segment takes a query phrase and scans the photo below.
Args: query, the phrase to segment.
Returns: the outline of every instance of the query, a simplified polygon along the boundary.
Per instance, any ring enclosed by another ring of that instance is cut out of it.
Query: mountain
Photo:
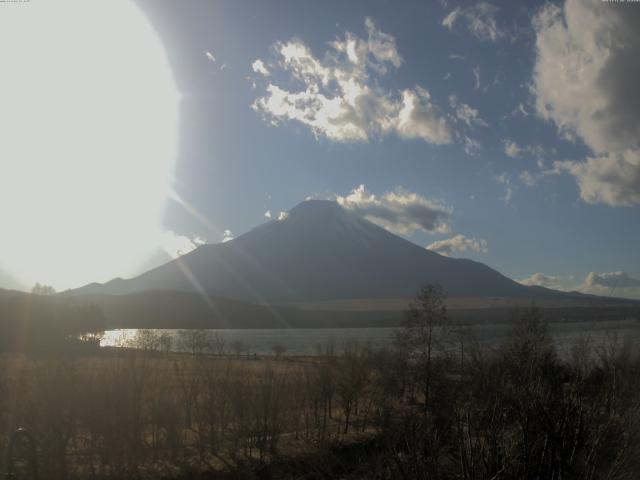
[[[330,201],[311,200],[303,202],[292,209],[284,220],[272,220],[229,242],[202,246],[186,255],[131,279],[115,279],[104,284],[91,284],[76,290],[73,294],[130,294],[154,290],[196,293],[261,304],[301,304],[309,302],[362,299],[407,299],[413,297],[418,287],[426,282],[437,282],[443,285],[451,297],[498,298],[582,298],[586,296],[521,285],[483,264],[466,259],[449,258],[423,248],[395,235]]]

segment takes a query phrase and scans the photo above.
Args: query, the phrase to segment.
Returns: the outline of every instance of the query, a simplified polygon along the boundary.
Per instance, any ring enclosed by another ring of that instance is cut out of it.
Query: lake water
[[[371,345],[376,350],[392,344],[394,328],[319,328],[317,329],[242,329],[208,330],[209,334],[223,337],[227,351],[234,342],[241,341],[246,347],[246,351],[251,354],[266,355],[273,354],[275,345],[285,346],[287,355],[313,355],[328,349],[340,352],[349,344],[355,342]],[[640,323],[632,320],[625,321],[553,323],[549,325],[553,340],[561,354],[568,354],[576,342],[588,339],[593,346],[602,346],[612,342],[640,344]],[[487,346],[497,346],[511,333],[512,327],[508,325],[497,324],[466,326],[468,342],[475,342]],[[134,346],[141,330],[131,329],[106,331],[100,346]],[[178,330],[155,330],[156,333],[167,333],[177,341],[172,341],[172,350],[179,351]]]

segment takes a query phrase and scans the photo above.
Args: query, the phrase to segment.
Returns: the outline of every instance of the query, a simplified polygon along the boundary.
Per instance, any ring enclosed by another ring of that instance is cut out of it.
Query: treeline
[[[92,343],[87,341],[89,334],[101,332],[105,329],[105,320],[100,308],[93,304],[73,304],[69,300],[47,294],[20,294],[0,298],[0,351],[9,351],[13,352],[30,351],[65,350],[76,348],[88,348]],[[78,337],[85,335],[85,341],[81,342]]]
[[[394,472],[380,478],[509,479],[631,479],[640,476],[640,356],[636,345],[620,341],[613,336],[604,344],[594,345],[586,335],[573,345],[568,356],[561,358],[553,346],[546,323],[539,310],[533,307],[524,313],[508,339],[496,349],[483,349],[470,346],[463,332],[448,328],[443,291],[435,286],[424,288],[409,311],[406,328],[399,338],[406,348],[411,387],[424,408],[421,415],[408,409],[400,409],[396,422],[388,423],[383,434],[386,452],[376,470]]]
[[[109,355],[74,355],[4,356],[0,365],[0,463],[5,461],[7,435],[18,426],[26,427],[36,439],[41,477],[55,479],[159,478],[398,479],[636,479],[640,471],[640,356],[635,348],[616,341],[594,346],[587,338],[576,344],[568,357],[558,357],[543,319],[535,308],[525,313],[507,341],[496,349],[480,348],[458,327],[450,325],[441,289],[427,286],[411,306],[393,349],[378,351],[351,342],[337,353],[331,349],[313,358],[260,358],[198,353],[204,347],[198,333],[183,333],[182,342],[193,347],[191,354],[170,353],[159,337],[146,332],[136,349],[111,350]]]

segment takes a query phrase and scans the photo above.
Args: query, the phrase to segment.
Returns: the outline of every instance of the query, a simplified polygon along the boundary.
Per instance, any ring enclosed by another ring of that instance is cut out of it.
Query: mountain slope
[[[411,298],[420,285],[429,282],[440,282],[452,297],[550,297],[567,294],[537,287],[525,287],[483,264],[469,260],[448,258],[420,247],[381,228],[332,202],[315,200],[303,202],[290,211],[286,220],[268,222],[229,242],[202,246],[190,253],[132,279],[116,279],[102,285],[93,283],[74,292],[79,293],[125,294],[153,290],[168,290],[205,293],[209,295],[261,303],[301,302],[361,298]]]

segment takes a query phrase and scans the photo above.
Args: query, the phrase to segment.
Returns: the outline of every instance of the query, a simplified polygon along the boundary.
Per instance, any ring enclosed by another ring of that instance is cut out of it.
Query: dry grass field
[[[257,463],[266,463],[276,455],[299,455],[313,452],[323,445],[351,442],[371,434],[373,391],[363,392],[372,372],[364,363],[364,352],[355,351],[341,358],[289,358],[192,355],[128,349],[105,349],[91,354],[6,354],[0,357],[0,457],[4,460],[9,433],[23,426],[38,440],[40,471],[46,473],[46,478],[142,478],[176,477],[185,472],[235,471]]]
[[[142,337],[138,348],[111,348],[4,354],[0,355],[0,471],[7,471],[8,438],[17,427],[25,427],[37,444],[37,465],[42,479],[186,479],[194,478],[291,479],[542,479],[636,479],[640,469],[640,356],[635,346],[616,341],[608,345],[577,344],[568,356],[557,355],[545,324],[534,311],[524,316],[499,348],[477,349],[447,325],[430,304],[409,319],[392,350],[378,351],[353,343],[341,351],[311,357],[263,356],[165,352],[159,337]],[[18,472],[28,472],[28,453],[19,442],[12,454]],[[198,333],[184,334],[197,345]]]

